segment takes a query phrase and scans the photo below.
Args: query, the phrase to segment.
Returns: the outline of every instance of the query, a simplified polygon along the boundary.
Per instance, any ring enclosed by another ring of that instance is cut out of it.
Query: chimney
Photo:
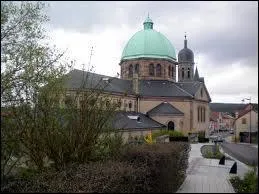
[[[132,78],[133,84],[133,91],[135,94],[139,94],[139,78],[137,73],[134,73],[133,76],[133,80]]]

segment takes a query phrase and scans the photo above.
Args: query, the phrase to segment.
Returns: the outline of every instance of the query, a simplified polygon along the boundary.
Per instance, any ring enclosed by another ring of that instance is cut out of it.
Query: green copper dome
[[[152,21],[149,17],[145,20],[144,25],[144,30],[139,31],[133,35],[126,45],[123,51],[122,55],[121,60],[128,59],[133,59],[145,57],[148,58],[155,58],[176,60],[176,54],[175,50],[173,46],[170,42],[164,35],[157,31],[153,30],[153,23]]]

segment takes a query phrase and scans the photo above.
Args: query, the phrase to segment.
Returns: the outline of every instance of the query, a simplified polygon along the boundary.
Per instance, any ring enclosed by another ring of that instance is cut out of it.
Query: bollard
[[[219,162],[219,165],[225,165],[225,156],[222,156],[222,157]]]
[[[229,173],[236,174],[237,172],[237,163],[235,162],[231,168]]]

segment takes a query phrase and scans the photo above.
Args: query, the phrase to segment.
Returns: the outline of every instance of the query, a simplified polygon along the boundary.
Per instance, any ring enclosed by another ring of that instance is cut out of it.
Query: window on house
[[[154,66],[155,65],[151,64],[149,66],[149,74],[150,76],[154,76]]]
[[[128,105],[130,110],[131,110],[132,106],[132,102],[130,101]]]
[[[157,77],[161,77],[161,65],[159,64],[157,64],[156,69],[156,75]]]
[[[127,107],[127,102],[128,101],[124,100],[124,109],[128,108]]]
[[[120,99],[118,102],[118,108],[121,108],[122,103]]]
[[[187,74],[189,75],[187,75],[189,79],[190,77],[190,68],[188,68]]]
[[[138,74],[139,74],[139,64],[136,64],[135,67],[135,73]]]
[[[246,118],[242,118],[242,124],[246,124]]]
[[[133,77],[133,66],[132,63],[129,67],[129,73],[128,77],[131,78]]]
[[[184,68],[182,68],[182,78],[184,78]]]

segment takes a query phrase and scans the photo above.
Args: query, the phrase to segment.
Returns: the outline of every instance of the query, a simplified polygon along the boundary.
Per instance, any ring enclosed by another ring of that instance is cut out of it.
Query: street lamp
[[[251,97],[249,98],[245,98],[241,101],[244,102],[244,100],[249,100],[250,110],[250,126],[249,137],[249,141],[251,145],[251,116],[252,108],[251,101]]]

